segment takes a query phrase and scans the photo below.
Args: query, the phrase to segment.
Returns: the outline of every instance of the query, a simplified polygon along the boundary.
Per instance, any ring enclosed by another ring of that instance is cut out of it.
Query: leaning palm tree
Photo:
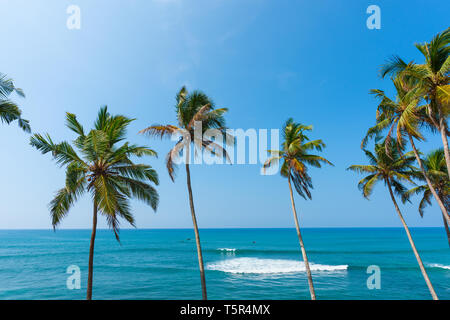
[[[31,130],[28,120],[23,119],[21,116],[22,112],[16,103],[15,103],[8,98],[12,93],[16,93],[19,97],[25,97],[22,89],[15,87],[12,79],[7,78],[4,74],[0,73],[0,117],[1,121],[8,124],[16,120],[18,121],[18,125],[26,132],[30,132]]]
[[[450,183],[448,179],[447,168],[446,169],[445,157],[443,149],[438,149],[429,153],[423,162],[429,177],[432,182],[432,186],[444,203],[448,211],[450,208]],[[424,210],[427,206],[432,204],[431,201],[432,194],[428,184],[425,184],[414,187],[406,192],[402,199],[404,202],[410,199],[412,195],[417,194],[423,196],[419,204],[419,213],[423,218]],[[447,236],[450,247],[450,230],[445,216],[443,214],[443,221]],[[419,175],[417,178],[423,181],[423,176]]]
[[[175,107],[178,125],[153,125],[139,132],[153,137],[168,138],[179,135],[180,139],[170,151],[166,158],[166,164],[170,178],[174,181],[176,165],[183,150],[185,155],[185,166],[190,209],[192,218],[196,242],[203,300],[207,300],[207,293],[203,259],[195,209],[191,184],[190,167],[190,148],[192,142],[196,152],[206,151],[216,156],[220,155],[228,160],[228,154],[221,146],[209,138],[205,133],[210,130],[214,130],[226,138],[224,143],[234,143],[234,138],[227,133],[224,116],[228,109],[224,108],[214,108],[214,104],[210,98],[201,91],[194,91],[190,93],[183,86],[176,96],[176,105]]]
[[[450,28],[436,35],[429,43],[417,44],[415,46],[425,58],[424,64],[417,64],[413,62],[407,63],[396,55],[381,67],[381,76],[384,77],[390,74],[400,78],[409,82],[414,82],[419,89],[428,104],[427,111],[428,119],[440,133],[443,144],[447,169],[450,179],[450,155],[447,136],[448,136],[447,118],[450,110]]]
[[[305,199],[311,199],[312,180],[308,173],[307,166],[309,165],[314,167],[321,168],[322,163],[331,164],[328,160],[320,156],[308,153],[312,150],[322,151],[325,146],[322,140],[316,140],[310,141],[305,133],[312,130],[312,126],[307,126],[294,122],[291,117],[284,125],[282,130],[284,140],[282,144],[282,150],[271,150],[267,151],[272,155],[266,161],[263,166],[264,169],[276,164],[281,160],[282,164],[280,172],[282,176],[288,178],[289,191],[296,229],[300,245],[302,255],[307,275],[311,299],[315,301],[316,297],[308,259],[301,234],[293,196],[292,183],[293,183],[297,193]]]
[[[368,175],[358,182],[358,187],[362,192],[364,197],[368,199],[372,192],[377,182],[382,181],[387,187],[392,201],[403,226],[405,230],[411,246],[418,263],[423,276],[431,294],[434,300],[438,299],[413,240],[409,230],[394,196],[394,191],[398,196],[403,196],[407,190],[402,183],[404,181],[412,182],[411,177],[417,175],[417,169],[412,166],[415,160],[414,152],[409,152],[401,155],[398,148],[396,140],[390,140],[387,145],[383,142],[375,145],[375,155],[370,151],[363,149],[371,165],[352,165],[346,170],[351,170],[360,173],[367,173]]]
[[[146,203],[156,210],[158,203],[158,193],[150,183],[158,184],[157,172],[148,165],[134,163],[130,157],[156,156],[156,152],[146,147],[130,144],[126,142],[120,145],[117,144],[125,139],[127,126],[134,120],[120,115],[113,116],[109,114],[106,107],[102,107],[99,112],[93,129],[86,133],[74,114],[66,113],[66,126],[78,135],[73,142],[74,148],[69,142],[54,143],[49,135],[34,134],[31,138],[31,145],[44,154],[50,152],[58,164],[66,167],[66,179],[65,186],[57,192],[54,198],[49,204],[53,227],[56,228],[68,213],[72,205],[86,192],[91,194],[93,201],[93,221],[89,255],[89,265],[87,289],[87,299],[91,301],[92,295],[94,244],[96,235],[98,211],[103,215],[119,242],[119,218],[123,218],[134,227],[134,218],[130,209],[129,198],[136,198]],[[79,150],[78,154],[75,148]]]
[[[414,141],[416,139],[420,141],[425,140],[419,129],[424,125],[423,116],[424,106],[419,105],[420,99],[419,88],[407,89],[404,83],[398,78],[394,78],[393,82],[397,95],[395,101],[388,98],[383,90],[371,90],[371,93],[375,95],[380,101],[377,108],[376,119],[377,124],[369,129],[361,144],[361,148],[365,148],[368,139],[378,135],[383,131],[389,129],[385,141],[386,147],[386,151],[389,152],[388,145],[395,130],[398,147],[403,148],[405,144],[404,138],[407,137],[410,143],[421,172],[433,196],[440,207],[443,216],[450,224],[450,218],[445,205],[442,199],[434,188],[420,157]]]

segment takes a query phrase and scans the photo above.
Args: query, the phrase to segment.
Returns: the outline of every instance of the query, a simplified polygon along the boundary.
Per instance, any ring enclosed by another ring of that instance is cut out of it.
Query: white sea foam
[[[218,248],[217,250],[221,251],[230,252],[235,252],[236,250],[236,248]]]
[[[304,272],[306,271],[304,263],[301,261],[281,259],[271,259],[249,258],[236,258],[234,259],[230,259],[214,262],[207,265],[208,270],[222,271],[223,272],[237,274],[241,273],[244,274],[268,274],[291,273]],[[321,271],[330,272],[346,270],[349,265],[325,265],[310,263],[310,267],[311,271]]]
[[[434,263],[432,264],[428,264],[429,267],[440,268],[450,270],[450,266],[448,265],[446,265]]]

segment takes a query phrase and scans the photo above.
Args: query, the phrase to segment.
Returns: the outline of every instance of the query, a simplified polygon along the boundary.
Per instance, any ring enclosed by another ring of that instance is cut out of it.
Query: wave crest
[[[230,259],[214,262],[207,265],[208,270],[220,271],[228,273],[239,274],[269,274],[292,273],[305,272],[306,270],[304,262],[295,260],[277,259],[244,258],[237,258],[233,259]],[[347,270],[348,265],[325,265],[310,263],[310,267],[311,271],[324,271],[326,272],[343,271]]]
[[[429,267],[438,268],[449,270],[450,270],[450,266],[448,265],[446,265],[435,263],[431,264],[429,264]]]
[[[234,248],[219,248],[216,250],[220,251],[225,252],[234,252],[238,249]]]

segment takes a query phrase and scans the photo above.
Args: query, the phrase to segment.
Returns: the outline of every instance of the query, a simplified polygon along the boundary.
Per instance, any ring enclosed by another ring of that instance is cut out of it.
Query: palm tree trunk
[[[316,300],[315,292],[311,273],[309,263],[304,245],[301,234],[296,210],[294,201],[293,194],[290,177],[288,177],[289,186],[291,203],[293,211],[294,218],[298,237],[304,262],[308,280],[309,287],[311,298],[312,300]]]
[[[391,186],[389,179],[388,178],[387,183],[390,195],[403,226],[406,232],[411,246],[418,263],[426,283],[433,298],[433,300],[438,300],[438,298],[432,285],[419,254],[416,248],[408,227],[404,219],[395,199]]]
[[[445,159],[449,177],[450,179],[450,157],[448,141],[447,137],[446,126],[445,124],[446,120],[443,114],[442,109],[440,105],[438,105],[439,119],[439,129],[443,143]]]
[[[442,215],[443,219],[443,221],[446,232],[449,244],[450,247],[450,232],[449,227],[444,215]]]
[[[187,146],[186,149],[187,157],[186,166],[187,184],[189,196],[189,200],[191,212],[195,235],[197,250],[201,281],[202,291],[202,296],[203,300],[207,300],[206,281],[205,279],[204,266],[201,247],[200,238],[197,223],[194,205],[191,184],[190,171],[188,158],[189,156],[189,149]]]
[[[430,190],[438,204],[440,208],[444,218],[446,219],[449,224],[450,222],[450,217],[448,213],[444,204],[437,193],[428,176],[426,172],[417,150],[415,146],[414,141],[411,135],[408,135],[412,147],[417,161],[420,167],[422,173],[425,179]]]
[[[96,235],[97,221],[97,204],[95,200],[94,201],[93,218],[93,222],[91,238],[90,245],[89,257],[88,274],[87,295],[87,300],[92,300],[92,295],[93,273],[93,268],[94,248],[94,244]]]

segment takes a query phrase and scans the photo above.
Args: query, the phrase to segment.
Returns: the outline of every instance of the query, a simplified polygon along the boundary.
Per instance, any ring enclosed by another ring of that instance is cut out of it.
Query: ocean
[[[403,229],[399,228],[307,228],[302,231],[318,299],[431,299],[430,295]],[[120,231],[121,245],[116,240],[110,230],[98,230],[95,249],[93,299],[202,299],[195,243],[193,231],[188,229],[154,230],[127,230]],[[310,299],[309,290],[295,229],[200,229],[205,264],[208,299]],[[0,230],[0,299],[85,299],[90,230]],[[440,299],[450,299],[450,250],[443,228],[411,228],[411,232],[436,292]],[[67,272],[69,266],[78,266],[80,271],[81,289],[68,289],[67,280],[73,275]],[[378,276],[380,288],[368,289],[368,278]]]

